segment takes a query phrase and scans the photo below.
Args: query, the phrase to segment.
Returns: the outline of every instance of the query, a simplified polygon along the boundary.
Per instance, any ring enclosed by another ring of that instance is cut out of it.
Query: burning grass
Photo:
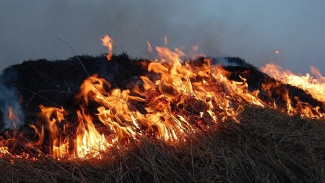
[[[211,58],[181,59],[186,55],[179,49],[171,50],[165,47],[155,47],[160,60],[132,60],[125,54],[117,56],[111,54],[113,41],[109,36],[103,38],[103,45],[108,47],[109,51],[105,58],[77,57],[78,68],[73,61],[56,63],[40,62],[34,65],[42,65],[40,71],[28,67],[29,63],[11,67],[20,73],[16,78],[7,77],[8,84],[17,88],[25,116],[25,126],[17,129],[15,124],[21,121],[12,108],[8,107],[8,119],[2,122],[14,124],[15,129],[8,129],[0,134],[0,166],[6,167],[2,174],[3,182],[269,182],[273,181],[288,182],[322,182],[324,165],[324,136],[325,103],[316,99],[310,88],[298,88],[283,81],[273,79],[239,58],[225,58],[221,61]],[[319,86],[323,81],[316,83],[309,81]],[[10,69],[4,72],[9,76]],[[62,91],[57,88],[67,88]]]
[[[218,128],[210,132],[189,137],[188,141],[177,146],[171,146],[162,141],[154,142],[147,138],[141,139],[140,143],[131,143],[128,148],[116,148],[109,153],[102,152],[102,160],[94,159],[82,160],[58,161],[51,159],[47,159],[32,161],[7,157],[0,158],[0,182],[7,182],[323,182],[325,178],[324,174],[325,156],[325,127],[323,121],[303,119],[298,116],[289,116],[274,110],[250,106],[246,106],[244,112],[239,115],[240,123],[229,121],[218,124]]]
[[[126,88],[117,87],[113,88],[111,82],[95,74],[85,79],[81,84],[79,93],[68,100],[68,105],[73,107],[67,109],[64,104],[60,107],[46,106],[40,102],[38,112],[33,114],[36,118],[28,124],[29,132],[24,129],[20,131],[12,131],[4,134],[5,138],[1,140],[1,153],[24,158],[39,159],[51,157],[58,160],[103,158],[99,151],[110,151],[115,148],[121,148],[145,138],[155,141],[163,141],[172,146],[177,146],[183,142],[189,142],[188,138],[194,135],[204,134],[218,129],[218,124],[227,121],[240,122],[238,115],[243,111],[243,107],[248,104],[268,108],[274,108],[290,115],[297,115],[317,119],[324,119],[323,106],[304,102],[305,98],[300,99],[298,95],[290,96],[290,90],[280,82],[271,80],[255,69],[242,67],[232,72],[219,65],[213,64],[213,59],[201,58],[194,60],[187,60],[183,62],[180,58],[181,53],[173,52],[166,48],[159,47],[158,51],[162,59],[161,62],[151,61],[141,69],[147,72],[136,76],[137,79]],[[257,84],[253,81],[257,87],[250,90],[250,79],[259,75],[264,76],[264,82]],[[118,57],[112,56],[110,62],[118,62]],[[16,119],[9,115],[10,121],[15,124]],[[107,72],[106,76],[112,74]]]

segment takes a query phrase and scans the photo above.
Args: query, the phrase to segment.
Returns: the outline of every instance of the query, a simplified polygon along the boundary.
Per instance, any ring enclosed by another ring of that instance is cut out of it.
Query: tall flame
[[[280,82],[268,82],[264,83],[261,90],[249,91],[247,80],[243,75],[237,81],[229,80],[231,73],[227,71],[220,65],[213,65],[211,59],[203,58],[199,61],[182,61],[182,57],[187,56],[179,49],[171,50],[164,47],[155,47],[160,60],[149,63],[148,70],[151,74],[141,76],[137,85],[134,84],[133,88],[125,89],[112,88],[108,81],[95,75],[89,77],[80,85],[80,91],[75,98],[80,105],[80,109],[70,114],[63,108],[39,106],[41,111],[35,125],[29,125],[34,129],[36,139],[30,146],[55,159],[92,158],[102,158],[103,152],[108,152],[112,148],[140,141],[144,136],[154,140],[161,140],[171,145],[176,145],[182,142],[186,142],[191,135],[210,131],[219,123],[229,120],[236,122],[240,122],[237,116],[244,110],[244,106],[248,104],[264,107],[276,108],[290,115],[298,115],[311,118],[324,119],[324,113],[319,110],[320,106],[314,107],[299,101],[298,97],[291,98],[286,88],[281,88]],[[319,100],[324,102],[324,83],[325,79],[314,67],[312,70],[317,79],[310,76],[298,77],[287,71],[285,76],[281,74],[279,65],[267,65],[263,70],[277,78],[286,82],[296,81],[296,86],[303,87]],[[262,99],[261,94],[271,97],[275,94],[285,103],[281,106],[275,101],[267,101]],[[10,154],[10,150],[5,145],[0,143],[0,154]],[[105,45],[111,45],[111,38],[104,36]],[[315,86],[320,86],[315,92],[311,89]],[[153,49],[148,41],[148,48]],[[74,115],[74,118],[69,118],[68,115]],[[297,85],[297,81],[302,82]]]
[[[102,41],[102,45],[108,48],[108,52],[106,56],[108,60],[111,60],[112,54],[113,44],[114,40],[107,35],[106,35],[101,39]]]

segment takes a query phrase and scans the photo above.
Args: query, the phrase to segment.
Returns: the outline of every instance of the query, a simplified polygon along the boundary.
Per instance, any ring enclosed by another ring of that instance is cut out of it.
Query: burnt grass
[[[230,120],[219,124],[211,131],[191,136],[177,145],[170,145],[160,141],[144,138],[137,142],[132,142],[126,147],[114,148],[109,152],[102,152],[102,159],[76,160],[63,161],[44,158],[34,161],[26,160],[7,156],[0,159],[0,182],[325,182],[325,121],[306,119],[297,116],[289,116],[279,111],[247,105],[239,117],[240,123],[236,123]],[[12,66],[4,70],[1,80],[9,87],[15,87],[20,97],[25,116],[25,124],[22,128],[28,137],[29,132],[28,124],[33,124],[39,109],[39,105],[63,107],[72,113],[77,107],[74,97],[79,91],[79,87],[83,80],[96,73],[110,82],[113,88],[129,89],[131,83],[139,80],[139,76],[152,73],[147,73],[148,60],[138,59],[131,59],[125,54],[114,56],[109,63],[104,56],[95,57],[87,56],[74,57],[64,61],[48,61],[43,59],[35,61],[26,61],[21,64]],[[239,65],[224,67],[231,73],[230,80],[240,80],[239,75],[244,76],[247,80],[250,90],[260,89],[263,82],[274,82],[276,81],[239,58],[227,58],[233,63]],[[321,103],[310,96],[301,89],[287,85],[282,85],[276,90],[288,89],[290,97],[298,96],[301,101],[307,102],[311,105],[323,107]],[[79,59],[86,68],[87,73],[80,63]],[[271,97],[277,98],[276,93]],[[200,57],[196,62],[200,63]]]

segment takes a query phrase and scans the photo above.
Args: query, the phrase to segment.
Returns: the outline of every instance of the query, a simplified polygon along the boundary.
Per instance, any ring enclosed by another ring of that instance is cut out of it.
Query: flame
[[[41,111],[38,115],[44,120],[46,124],[45,125],[49,131],[49,142],[52,146],[53,147],[49,150],[52,152],[52,156],[56,159],[59,159],[69,154],[68,149],[68,139],[63,136],[64,133],[66,128],[65,117],[68,113],[62,108],[64,107],[59,108],[53,107],[44,107],[43,105],[39,105]],[[36,132],[38,134],[39,138],[38,142],[35,143],[35,145],[40,145],[44,140],[44,126],[42,126],[41,134],[38,129]],[[60,124],[63,123],[62,125]]]
[[[102,41],[102,45],[108,48],[108,52],[106,56],[108,60],[111,60],[112,55],[112,51],[113,45],[114,40],[107,35],[106,35],[100,40]]]
[[[8,113],[8,117],[12,122],[19,121],[19,119],[14,113],[13,109],[10,107],[8,109],[9,115]]]
[[[148,42],[147,40],[148,50],[151,54],[152,51],[152,47],[149,41]]]
[[[266,64],[264,68],[263,66],[261,69],[262,71],[279,80],[284,83],[286,83],[295,86],[304,90],[310,94],[316,99],[322,102],[325,102],[325,77],[320,74],[319,70],[315,68],[312,66],[310,67],[312,74],[307,73],[306,75],[297,75],[288,70],[283,70],[281,66],[272,63],[270,64]]]
[[[19,119],[15,114],[12,108],[13,107],[8,107],[8,118],[12,123],[15,130],[17,128],[16,123],[17,121],[18,123]]]
[[[79,125],[77,129],[77,138],[75,139],[76,145],[76,152],[75,156],[79,158],[92,157],[96,157],[101,158],[101,152],[112,146],[110,143],[108,143],[104,135],[105,134],[100,134],[96,129],[92,121],[92,118],[88,115],[84,113],[84,110],[81,111],[83,112],[77,111],[77,113],[79,121]]]
[[[229,120],[239,123],[238,115],[242,112],[246,104],[279,109],[289,115],[298,115],[311,118],[324,119],[324,115],[319,106],[313,107],[307,103],[301,102],[297,96],[291,97],[289,91],[279,81],[273,82],[265,82],[260,90],[251,91],[248,87],[247,77],[240,75],[236,81],[229,79],[232,73],[226,70],[220,65],[213,65],[211,59],[201,57],[199,61],[181,60],[186,54],[180,49],[171,50],[165,47],[155,47],[159,60],[150,62],[147,68],[151,74],[141,76],[137,85],[128,89],[111,88],[111,83],[95,74],[84,80],[80,87],[80,91],[75,97],[81,109],[70,113],[63,108],[39,106],[40,112],[34,125],[29,125],[35,132],[35,141],[29,146],[41,153],[59,160],[72,159],[77,158],[81,159],[96,158],[100,159],[114,147],[126,146],[133,142],[139,142],[142,138],[147,137],[153,140],[161,140],[173,146],[183,142],[187,142],[189,137],[194,134],[204,133],[216,128],[217,124]],[[290,75],[291,78],[284,76],[279,66],[268,65],[263,69],[266,73],[270,70],[279,75],[273,76],[288,82],[301,77]],[[325,79],[316,69],[312,68],[313,73],[318,79],[312,78],[308,75],[306,82],[312,85],[324,83]],[[0,140],[0,154],[8,154],[12,155],[4,140]],[[321,102],[324,95],[324,88],[320,88],[315,94]],[[311,88],[305,83],[300,83],[307,91],[312,92]],[[271,100],[263,100],[261,94],[268,96]],[[153,51],[148,41],[148,51]]]
[[[281,51],[277,50],[276,49],[275,54],[280,54],[280,52]]]
[[[164,36],[164,42],[167,47],[168,43],[167,36]]]

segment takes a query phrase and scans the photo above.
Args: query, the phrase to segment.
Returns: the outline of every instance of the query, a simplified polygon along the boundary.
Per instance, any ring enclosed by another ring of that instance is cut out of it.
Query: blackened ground
[[[62,106],[69,111],[76,108],[74,96],[80,91],[80,86],[85,79],[92,75],[97,74],[109,81],[113,88],[117,87],[123,89],[133,80],[146,72],[146,69],[148,61],[131,60],[125,53],[118,56],[113,56],[111,61],[107,61],[106,56],[91,57],[93,56],[84,56],[74,57],[67,60],[48,61],[43,59],[32,61],[26,61],[21,64],[14,65],[4,70],[2,77],[3,82],[7,85],[17,88],[21,101],[20,101],[25,113],[27,122],[28,123],[34,120],[36,115],[39,111],[39,105],[60,107]]]

